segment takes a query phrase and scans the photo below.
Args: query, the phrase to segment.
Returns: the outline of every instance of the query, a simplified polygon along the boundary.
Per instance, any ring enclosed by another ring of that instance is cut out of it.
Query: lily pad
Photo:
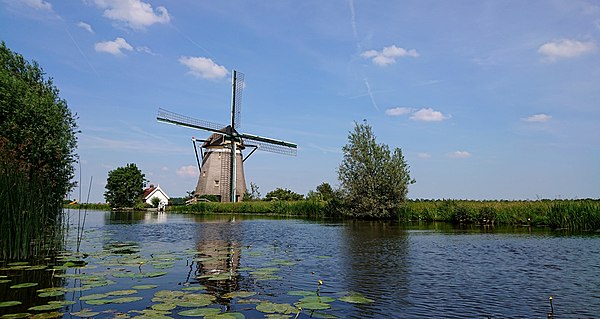
[[[153,289],[158,287],[158,285],[135,285],[137,286],[133,286],[132,289],[141,290]]]
[[[91,305],[102,305],[111,303],[113,301],[110,299],[92,299],[94,300],[89,300],[85,301],[86,304]]]
[[[31,313],[14,313],[12,314],[6,314],[0,317],[0,318],[5,319],[15,319],[26,318],[32,315]]]
[[[38,283],[23,283],[15,285],[9,287],[12,289],[17,289],[24,288],[33,287],[38,285]]]
[[[5,307],[6,307],[14,306],[19,305],[23,303],[19,301],[3,301],[5,302],[0,302],[0,308]]]
[[[172,310],[176,308],[176,305],[173,303],[158,303],[160,304],[155,304],[150,307],[154,310],[161,311],[167,311]]]
[[[64,306],[61,304],[48,304],[44,305],[41,305],[28,308],[28,310],[41,311],[55,310],[58,309],[62,308]]]
[[[354,294],[356,295],[350,295],[339,298],[338,300],[349,303],[357,304],[361,304],[372,303],[375,301],[358,294]]]
[[[335,301],[336,299],[331,297],[323,296],[307,296],[299,300],[299,302],[304,303],[312,303],[316,302],[321,303],[330,303]]]
[[[288,304],[281,304],[269,302],[267,301],[268,302],[263,302],[261,303],[256,306],[256,310],[261,312],[268,313],[275,313],[290,314],[296,312],[297,310],[296,308]]]
[[[105,293],[110,296],[121,296],[130,295],[134,294],[138,292],[137,290],[118,290],[114,291]]]
[[[47,319],[58,318],[63,316],[63,313],[55,311],[53,312],[49,312],[37,314],[31,316],[28,318],[35,319]]]
[[[183,291],[195,291],[206,290],[206,287],[201,285],[199,286],[191,286],[182,288]]]
[[[65,294],[65,292],[63,291],[55,290],[57,291],[53,291],[43,292],[38,294],[39,297],[52,297],[61,296]]]
[[[67,305],[71,305],[76,303],[75,301],[67,300],[58,300],[56,301],[49,301],[48,304],[51,305],[59,305],[63,306]]]
[[[78,299],[81,301],[96,300],[105,298],[109,295],[105,294],[92,294],[84,296],[83,296]]]
[[[331,306],[329,304],[320,302],[299,302],[294,304],[297,306],[303,309],[314,310],[322,310],[331,308]]]
[[[244,298],[256,295],[257,294],[256,292],[242,291],[238,291],[234,292],[231,292],[224,295],[223,296],[224,298],[228,298],[230,299],[238,297],[240,298]]]
[[[192,309],[179,312],[178,314],[182,316],[198,317],[202,317],[219,314],[221,311],[220,309],[212,308],[195,308],[197,309]]]
[[[143,297],[122,297],[120,298],[116,298],[111,300],[112,303],[118,303],[116,304],[125,303],[135,302],[143,299]]]
[[[88,310],[90,309],[85,309],[78,312],[74,312],[70,313],[72,315],[77,317],[86,318],[92,317],[97,315],[101,313],[99,312],[95,312]]]
[[[265,318],[270,319],[287,319],[291,318],[291,315],[279,314],[269,314],[265,315]]]
[[[297,296],[316,296],[316,292],[312,291],[290,291],[286,294],[290,295]]]
[[[4,283],[8,283],[12,281],[9,279],[1,279],[0,282],[0,284]]]

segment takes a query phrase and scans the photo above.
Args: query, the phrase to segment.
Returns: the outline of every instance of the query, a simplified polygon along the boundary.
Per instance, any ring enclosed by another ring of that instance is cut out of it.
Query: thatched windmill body
[[[217,195],[222,202],[238,202],[246,191],[243,163],[257,150],[265,151],[287,155],[296,155],[297,145],[293,143],[246,133],[237,132],[241,125],[241,101],[244,82],[244,75],[234,70],[232,76],[231,124],[227,126],[174,113],[163,109],[159,109],[157,120],[163,122],[200,130],[208,131],[214,133],[205,140],[192,139],[200,174],[194,195]],[[251,152],[244,157],[242,151],[247,148],[251,148]],[[200,150],[200,156],[198,156],[198,143],[201,143]]]

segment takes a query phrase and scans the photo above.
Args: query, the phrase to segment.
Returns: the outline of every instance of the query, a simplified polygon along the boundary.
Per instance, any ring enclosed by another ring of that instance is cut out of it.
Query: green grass
[[[64,205],[64,208],[72,209],[73,210],[83,209],[92,210],[111,210],[111,206],[109,204],[103,203],[78,203],[74,204],[68,204]]]
[[[401,222],[417,221],[438,222],[447,222],[459,224],[482,225],[520,225],[543,226],[576,230],[600,230],[600,200],[586,199],[584,200],[547,200],[525,201],[480,201],[458,200],[411,200],[404,203],[396,215],[397,220]],[[170,207],[170,211],[177,212],[186,212],[204,214],[222,213],[229,214],[273,214],[283,216],[314,217],[324,218],[331,217],[337,210],[332,208],[327,202],[304,200],[300,201],[255,201],[235,203],[221,203],[209,202],[186,206],[178,206]]]

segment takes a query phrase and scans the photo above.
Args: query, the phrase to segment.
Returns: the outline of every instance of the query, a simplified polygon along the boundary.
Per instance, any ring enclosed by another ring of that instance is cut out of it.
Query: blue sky
[[[230,110],[231,72],[236,69],[246,74],[241,131],[298,143],[296,158],[258,151],[245,163],[246,179],[258,185],[262,194],[281,186],[304,194],[323,182],[338,185],[336,171],[342,157],[341,149],[354,122],[368,120],[379,142],[401,148],[417,182],[410,187],[409,198],[500,199],[573,198],[599,197],[600,189],[600,2],[583,0],[489,1],[484,0],[462,1],[292,1],[0,0],[0,37],[12,50],[40,63],[79,118],[78,154],[81,158],[84,191],[93,175],[91,201],[102,201],[108,171],[131,162],[138,164],[151,183],[158,184],[173,198],[195,188],[198,173],[190,137],[206,137],[204,132],[158,123],[155,118],[159,107],[205,120],[227,124]]]

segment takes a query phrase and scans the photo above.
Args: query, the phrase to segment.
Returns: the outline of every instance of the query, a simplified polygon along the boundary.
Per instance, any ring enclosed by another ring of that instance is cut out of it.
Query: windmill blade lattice
[[[208,121],[202,120],[172,112],[161,108],[159,108],[157,120],[163,122],[182,126],[192,128],[210,131],[218,133],[221,133],[221,129],[223,129],[226,125],[216,123]]]
[[[232,105],[232,127],[238,130],[241,126],[241,119],[242,95],[244,87],[244,74],[240,72],[234,70],[234,78],[232,92],[232,96],[233,100]]]

